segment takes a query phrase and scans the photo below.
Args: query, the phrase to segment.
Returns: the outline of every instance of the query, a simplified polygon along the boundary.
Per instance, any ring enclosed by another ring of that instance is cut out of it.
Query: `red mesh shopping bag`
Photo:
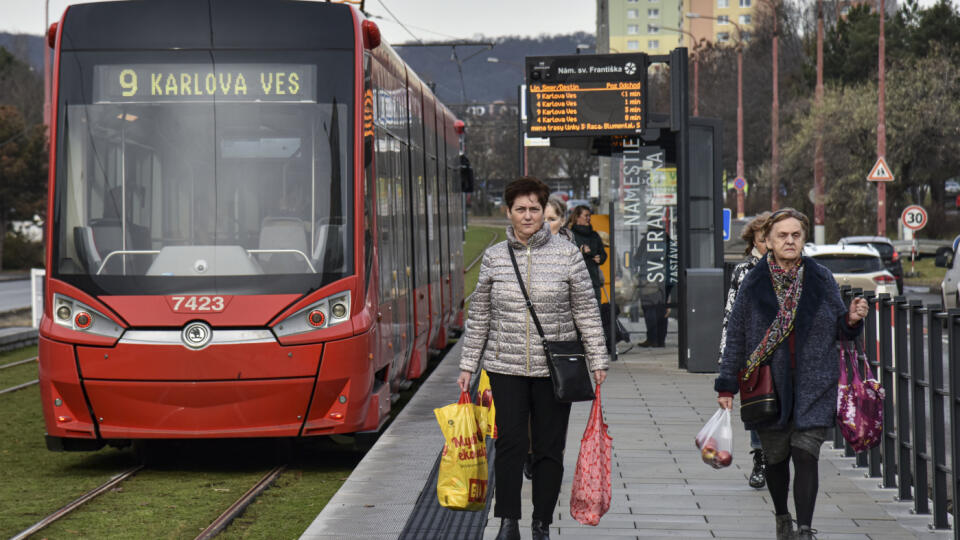
[[[570,508],[571,516],[581,523],[595,526],[609,509],[612,495],[611,480],[612,439],[607,432],[607,426],[603,421],[600,388],[597,384],[594,400],[588,423],[583,435],[571,492]]]

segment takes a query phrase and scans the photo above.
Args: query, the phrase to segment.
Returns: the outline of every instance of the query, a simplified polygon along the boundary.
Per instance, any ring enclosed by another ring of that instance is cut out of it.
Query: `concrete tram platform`
[[[695,434],[717,408],[711,374],[692,374],[677,368],[676,332],[669,333],[666,349],[634,348],[612,364],[603,391],[604,412],[613,441],[613,499],[611,508],[596,527],[580,525],[569,514],[569,495],[580,442],[591,404],[575,403],[571,415],[565,457],[564,481],[551,532],[555,538],[774,538],[773,510],[768,491],[751,489],[746,482],[752,467],[748,434],[734,415],[735,449],[733,466],[717,471],[703,464],[693,441]],[[304,539],[415,537],[405,527],[419,497],[435,500],[435,486],[427,482],[444,441],[431,410],[456,400],[456,382],[460,347],[454,347],[303,535]],[[821,540],[896,540],[912,538],[952,539],[951,531],[928,531],[930,517],[910,514],[911,504],[896,502],[896,490],[878,488],[878,479],[864,478],[864,472],[828,441],[820,454],[820,490],[813,524]],[[490,505],[485,513],[488,521],[481,533],[465,535],[424,528],[420,538],[495,538],[499,525]],[[521,537],[530,539],[531,483],[524,480]],[[638,342],[642,325],[629,329]]]

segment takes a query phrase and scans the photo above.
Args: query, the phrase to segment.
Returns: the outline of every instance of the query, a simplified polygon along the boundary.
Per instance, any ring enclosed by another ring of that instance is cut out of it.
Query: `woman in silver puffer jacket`
[[[575,245],[551,233],[543,214],[550,193],[546,185],[532,177],[523,177],[507,186],[504,195],[512,225],[507,228],[507,240],[491,247],[484,253],[477,286],[471,300],[464,336],[458,383],[462,390],[467,390],[472,375],[482,362],[489,375],[497,412],[496,419],[498,435],[495,457],[496,502],[493,515],[502,519],[498,539],[519,539],[520,498],[523,462],[528,448],[528,418],[532,436],[533,462],[533,539],[549,539],[549,528],[562,482],[563,456],[570,406],[555,399],[541,339],[526,306],[508,250],[508,243],[514,250],[520,272],[547,339],[564,341],[576,339],[578,329],[586,351],[588,364],[598,385],[605,379],[608,360],[599,309],[583,257]]]

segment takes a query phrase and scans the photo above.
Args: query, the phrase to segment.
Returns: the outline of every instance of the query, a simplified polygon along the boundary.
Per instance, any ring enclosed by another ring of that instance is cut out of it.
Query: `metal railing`
[[[956,465],[960,460],[960,327],[960,309],[943,310],[941,305],[922,305],[920,301],[869,292],[843,287],[841,293],[847,305],[854,296],[863,296],[871,305],[863,333],[866,356],[886,392],[884,407],[884,431],[882,442],[871,450],[856,454],[842,436],[839,429],[834,429],[834,447],[844,449],[847,456],[856,458],[856,467],[864,468],[866,476],[880,479],[880,487],[897,490],[897,500],[912,501],[914,514],[931,516],[930,529],[949,529],[948,505],[960,497],[960,471]],[[960,505],[952,504],[953,537],[960,540]]]

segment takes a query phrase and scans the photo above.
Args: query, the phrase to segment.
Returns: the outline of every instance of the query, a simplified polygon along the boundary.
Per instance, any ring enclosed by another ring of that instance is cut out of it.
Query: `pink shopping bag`
[[[571,514],[579,523],[595,526],[609,509],[612,496],[611,477],[612,439],[607,432],[607,426],[603,421],[600,388],[597,384],[594,399],[588,423],[582,438],[571,492],[570,507]]]
[[[840,375],[837,402],[837,415],[842,434],[856,452],[861,452],[874,447],[881,442],[883,427],[883,404],[886,393],[874,376],[865,355],[859,346],[851,344],[840,349]],[[847,367],[849,357],[853,381],[848,384]],[[862,362],[867,376],[861,381],[859,366]]]

